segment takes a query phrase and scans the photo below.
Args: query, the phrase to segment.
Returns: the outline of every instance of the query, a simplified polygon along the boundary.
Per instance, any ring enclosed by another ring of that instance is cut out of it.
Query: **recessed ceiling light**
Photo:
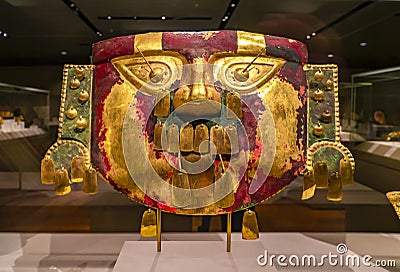
[[[109,15],[108,17],[107,15],[107,19],[110,20],[113,18]]]
[[[224,18],[221,20],[224,22],[227,20]]]
[[[311,37],[312,36],[308,35],[307,34],[306,39],[310,40],[308,39],[311,39]]]
[[[368,45],[367,42],[360,42],[360,46],[362,47],[366,47]]]
[[[0,29],[0,34],[1,36],[2,32]]]
[[[314,31],[311,35],[314,37],[315,35],[316,37],[316,33]]]
[[[235,7],[235,5],[237,4],[233,3],[232,2],[231,7]]]
[[[167,18],[164,16],[162,16],[161,19],[164,20]]]
[[[4,31],[3,35],[6,39],[8,36],[9,35],[5,32]]]
[[[331,52],[329,55],[328,53],[328,58],[333,58],[334,56]]]
[[[103,35],[99,30],[96,34],[101,37],[103,36]]]
[[[68,52],[64,50],[59,53],[63,56],[65,56],[69,53]]]

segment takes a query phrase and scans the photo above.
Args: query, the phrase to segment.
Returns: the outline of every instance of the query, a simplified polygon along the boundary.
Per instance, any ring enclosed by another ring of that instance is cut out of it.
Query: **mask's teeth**
[[[240,98],[238,94],[234,92],[228,92],[226,96],[226,106],[229,110],[226,111],[226,117],[227,119],[231,119],[242,118],[242,111],[241,102]]]
[[[163,150],[162,145],[163,141],[165,143],[167,143],[167,141],[165,126],[163,123],[157,123],[154,128],[154,138],[153,143],[154,141],[154,145],[153,149],[156,150]]]
[[[168,128],[168,152],[172,153],[176,153],[179,152],[179,141],[180,143],[179,136],[179,129],[177,125],[175,124],[171,124]]]
[[[201,124],[197,126],[196,125],[194,140],[194,146],[193,148],[195,152],[202,153],[208,153],[209,151],[209,142],[208,144],[209,138],[209,133],[207,125]],[[201,143],[204,142],[203,144]]]
[[[157,92],[156,99],[156,104],[154,110],[154,116],[159,117],[168,117],[170,113],[170,92],[161,90]]]
[[[229,146],[229,148],[227,148],[228,152],[227,154],[235,154],[239,152],[238,134],[235,126],[230,125],[226,127],[225,126],[224,141],[224,146]]]
[[[185,152],[192,152],[193,150],[194,130],[192,125],[190,124],[186,124],[186,125],[182,127],[180,135],[180,143],[179,148],[180,146],[180,151]]]
[[[214,144],[216,149],[216,153],[221,154],[222,154],[223,149],[222,148],[224,144],[224,136],[223,138],[224,131],[222,127],[218,125],[214,125],[216,126],[212,126],[210,132],[210,141]]]

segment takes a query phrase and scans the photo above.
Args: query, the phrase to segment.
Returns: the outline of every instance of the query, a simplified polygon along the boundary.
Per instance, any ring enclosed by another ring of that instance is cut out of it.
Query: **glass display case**
[[[400,85],[400,66],[351,75],[352,77],[350,114],[344,118],[344,122],[342,122],[342,130],[356,133],[368,140],[400,141],[400,109],[399,105],[400,101],[399,91]]]
[[[19,189],[23,187],[24,181],[34,173],[39,173],[41,156],[42,157],[52,140],[48,132],[50,123],[49,116],[49,91],[35,88],[0,83],[0,183],[0,189]]]
[[[400,83],[400,66],[367,72],[352,75],[352,79],[350,91],[350,102],[344,112],[342,119],[342,131],[349,134],[350,148],[356,160],[356,167],[355,176],[356,180],[383,193],[400,188],[400,115],[400,97],[399,93]],[[349,91],[344,96],[349,97]]]

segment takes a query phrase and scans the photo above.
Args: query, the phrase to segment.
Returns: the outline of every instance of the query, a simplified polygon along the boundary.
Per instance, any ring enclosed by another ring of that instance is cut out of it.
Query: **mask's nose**
[[[202,58],[195,58],[190,69],[190,82],[184,82],[188,85],[183,85],[175,92],[174,96],[173,105],[175,109],[187,103],[189,103],[177,111],[179,112],[197,116],[206,115],[213,115],[218,114],[220,110],[221,96],[219,92],[214,87],[214,82],[212,74],[212,66],[207,64],[206,60]]]

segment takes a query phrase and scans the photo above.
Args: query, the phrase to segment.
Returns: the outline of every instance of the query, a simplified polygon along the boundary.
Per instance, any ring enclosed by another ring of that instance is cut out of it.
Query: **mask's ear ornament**
[[[313,169],[313,175],[316,188],[328,188],[328,192],[327,199],[331,201],[338,201],[342,200],[342,185],[346,185],[353,184],[354,178],[353,179],[355,165],[354,158],[348,149],[340,143],[340,127],[339,112],[338,89],[338,69],[336,65],[306,65],[304,68],[307,74],[308,90],[308,133],[307,169]],[[310,190],[312,183],[310,173],[304,172],[303,199],[309,199],[312,194]]]

